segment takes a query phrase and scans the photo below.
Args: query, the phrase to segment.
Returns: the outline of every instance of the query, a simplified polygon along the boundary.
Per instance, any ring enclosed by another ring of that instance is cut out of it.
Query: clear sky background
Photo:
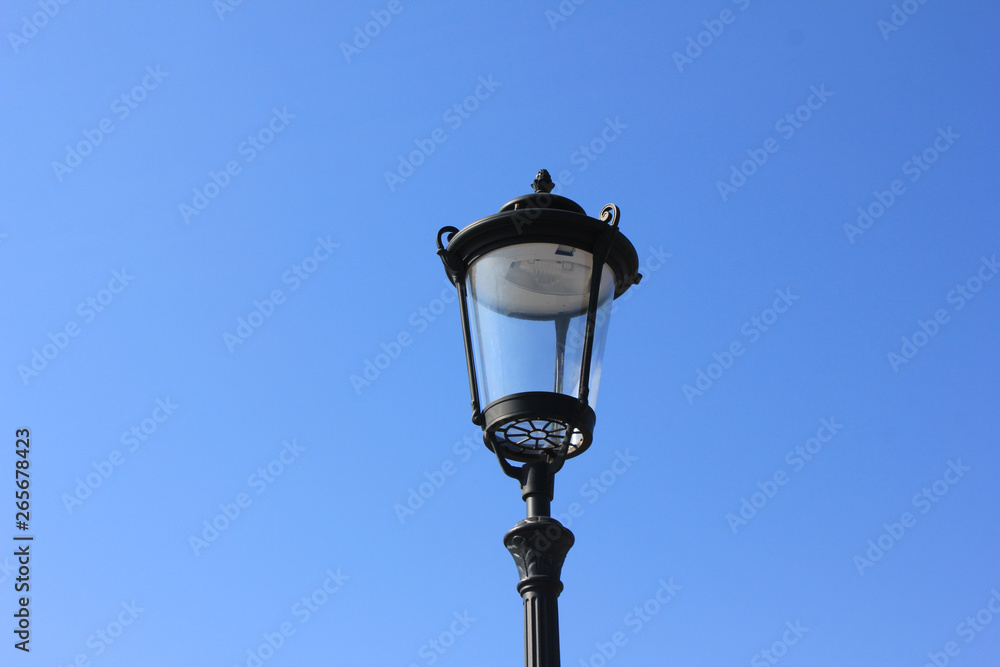
[[[617,305],[608,336],[594,445],[559,473],[553,509],[578,538],[566,561],[560,606],[563,665],[994,666],[1000,664],[998,317],[998,7],[984,0],[814,3],[751,0],[698,2],[211,2],[153,3],[9,0],[0,16],[0,181],[4,190],[0,227],[0,488],[0,664],[44,666],[517,665],[522,660],[522,613],[515,566],[501,538],[525,513],[516,483],[504,476],[470,420],[458,313],[433,243],[439,227],[468,225],[525,192],[540,167],[592,216],[613,201],[642,262],[643,282]],[[31,534],[30,655],[15,649],[16,571],[13,535]],[[30,529],[15,529],[15,429],[30,428]]]

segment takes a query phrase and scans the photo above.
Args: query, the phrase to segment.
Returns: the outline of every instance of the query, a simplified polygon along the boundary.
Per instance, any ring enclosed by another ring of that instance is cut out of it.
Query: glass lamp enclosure
[[[609,267],[603,264],[596,307],[588,384],[581,383],[586,351],[585,341],[592,283],[593,257],[590,252],[572,246],[549,243],[529,243],[506,246],[487,253],[472,262],[466,275],[467,308],[470,315],[470,331],[479,390],[478,400],[487,415],[505,413],[520,401],[553,404],[553,399],[562,399],[549,415],[541,413],[505,419],[500,428],[490,428],[492,438],[505,452],[532,456],[564,446],[569,457],[586,449],[592,424],[583,429],[563,417],[569,405],[574,413],[589,406],[588,414],[593,415],[605,341],[615,289],[615,276]]]
[[[474,261],[467,274],[466,285],[481,404],[487,406],[505,396],[525,392],[554,392],[580,399],[580,376],[582,368],[593,259],[591,253],[573,247],[548,243],[533,243],[500,248]],[[594,409],[614,289],[614,274],[608,266],[604,265],[601,278],[589,381],[588,405]]]

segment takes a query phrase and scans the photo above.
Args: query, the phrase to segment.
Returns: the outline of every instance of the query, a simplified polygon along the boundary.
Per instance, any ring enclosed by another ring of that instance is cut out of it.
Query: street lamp
[[[559,574],[566,554],[575,541],[572,533],[549,515],[555,475],[566,460],[584,452],[591,444],[596,417],[594,408],[612,302],[640,279],[637,254],[631,243],[618,231],[619,209],[613,204],[605,205],[598,220],[587,216],[578,203],[551,193],[553,184],[547,171],[541,169],[532,185],[534,192],[506,203],[497,214],[478,220],[462,230],[450,226],[440,229],[436,243],[448,277],[457,288],[472,404],[472,421],[483,429],[485,445],[496,454],[503,472],[519,481],[528,516],[503,538],[518,567],[525,625],[525,663],[527,667],[559,667],[557,598],[563,587]]]

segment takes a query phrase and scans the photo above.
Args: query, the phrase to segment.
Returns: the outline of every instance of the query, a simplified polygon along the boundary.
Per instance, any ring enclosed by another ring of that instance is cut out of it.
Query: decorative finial
[[[531,185],[535,193],[550,193],[554,187],[554,185],[547,170],[543,169],[536,174],[535,180],[534,180]]]

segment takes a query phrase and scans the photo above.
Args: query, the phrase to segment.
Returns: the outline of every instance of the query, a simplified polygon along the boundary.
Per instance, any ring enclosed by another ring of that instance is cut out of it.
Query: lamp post
[[[437,247],[448,277],[457,288],[472,404],[472,421],[483,429],[485,445],[496,454],[503,472],[519,482],[527,516],[505,535],[504,544],[513,556],[521,579],[517,588],[524,601],[525,667],[559,667],[557,599],[562,590],[560,570],[575,537],[549,514],[555,476],[566,460],[582,453],[591,445],[596,417],[594,408],[612,302],[640,279],[636,249],[618,230],[619,209],[608,203],[595,220],[573,201],[551,193],[553,184],[547,171],[541,169],[532,185],[534,192],[506,203],[497,214],[481,219],[460,230],[446,226],[438,232]]]

